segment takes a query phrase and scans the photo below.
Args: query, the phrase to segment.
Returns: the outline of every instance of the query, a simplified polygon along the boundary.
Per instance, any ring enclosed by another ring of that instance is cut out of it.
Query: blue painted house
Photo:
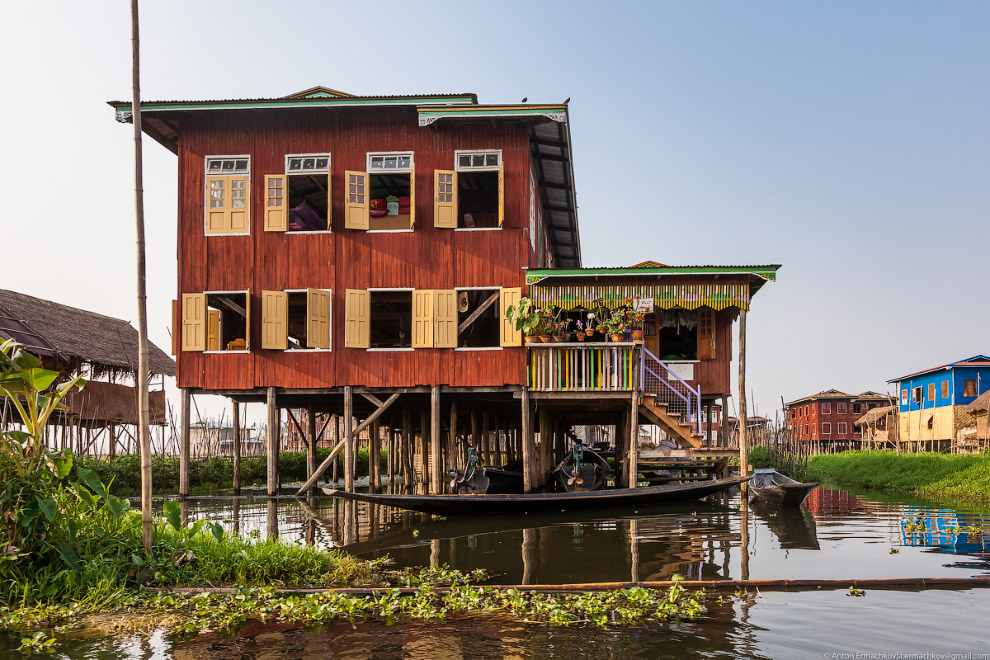
[[[899,395],[899,432],[901,442],[947,442],[951,444],[960,428],[973,424],[973,418],[965,408],[981,394],[990,390],[990,356],[977,355],[966,359],[921,371],[888,381],[896,384]]]

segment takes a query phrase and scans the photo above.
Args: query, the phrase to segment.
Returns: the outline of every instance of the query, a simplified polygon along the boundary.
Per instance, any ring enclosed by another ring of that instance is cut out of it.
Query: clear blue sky
[[[756,296],[749,322],[749,381],[761,413],[820,389],[885,390],[890,377],[990,350],[986,247],[990,241],[990,2],[869,2],[502,2],[402,3],[143,2],[142,12],[143,99],[270,98],[321,84],[355,94],[475,91],[482,102],[559,102],[569,97],[585,265],[623,265],[649,259],[670,263],[784,264],[779,280]],[[117,124],[105,100],[130,98],[129,3],[117,2],[33,2],[8,5],[0,31],[5,130],[0,138],[4,258],[0,286],[135,320],[131,127]],[[151,339],[168,346],[169,302],[175,294],[176,161],[174,156],[148,139],[146,161]]]

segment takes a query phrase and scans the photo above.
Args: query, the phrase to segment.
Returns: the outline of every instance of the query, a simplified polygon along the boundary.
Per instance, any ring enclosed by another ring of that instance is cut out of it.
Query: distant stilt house
[[[890,403],[890,397],[870,390],[857,395],[845,393],[835,389],[830,389],[786,403],[784,409],[786,423],[791,439],[815,443],[819,447],[826,450],[846,449],[858,446],[863,437],[861,432],[857,427],[858,420],[867,412]]]
[[[84,373],[87,382],[85,388],[66,397],[67,410],[52,418],[48,442],[54,448],[70,448],[78,454],[96,454],[112,456],[119,452],[137,452],[137,392],[132,385],[137,364],[138,340],[137,331],[125,321],[7,290],[0,290],[0,340],[13,339],[25,345],[27,349],[41,359],[44,367],[56,371],[68,378]],[[175,364],[165,353],[152,344],[149,363],[153,386],[150,396],[154,451],[167,451],[167,421],[164,377],[175,375]],[[16,422],[16,412],[3,407],[0,422],[4,425]]]
[[[388,448],[388,474],[435,493],[443,492],[450,468],[465,467],[468,455],[492,465],[520,464],[526,493],[547,487],[549,471],[585,437],[614,446],[619,485],[637,486],[641,425],[656,425],[675,440],[682,455],[705,450],[702,417],[731,394],[732,325],[745,319],[753,296],[776,275],[779,266],[670,266],[649,262],[626,268],[582,268],[568,104],[480,104],[474,93],[356,96],[321,86],[279,98],[145,102],[141,111],[143,131],[177,155],[179,184],[177,298],[172,305],[180,387],[186,412],[192,394],[226,395],[238,406],[253,401],[267,404],[267,491],[274,496],[279,489],[278,452],[298,438],[305,443],[310,487],[324,471],[315,465],[315,449],[322,439],[343,455],[344,488],[354,489],[357,441],[365,433],[372,456]],[[554,321],[541,341],[530,341],[505,315],[527,298]],[[111,102],[119,122],[131,121],[131,103]]]
[[[981,395],[990,390],[990,356],[978,355],[966,359],[917,372],[887,382],[896,384],[899,395],[899,434],[900,442],[916,449],[956,449],[955,442],[961,429],[974,425],[974,420],[969,407]]]
[[[967,412],[972,416],[972,424],[962,428],[957,432],[956,443],[956,450],[962,452],[984,452],[990,449],[990,388],[967,406]]]
[[[190,445],[192,458],[207,458],[217,456],[229,457],[234,455],[234,428],[231,421],[203,421],[190,425]],[[264,449],[263,442],[255,436],[253,427],[238,429],[241,437],[240,448],[241,455],[249,455],[263,453]]]

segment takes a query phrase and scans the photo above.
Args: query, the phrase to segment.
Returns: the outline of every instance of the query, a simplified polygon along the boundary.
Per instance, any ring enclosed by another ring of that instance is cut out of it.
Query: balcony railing
[[[529,388],[535,391],[631,391],[636,384],[641,371],[637,353],[637,344],[632,342],[595,343],[591,342],[563,342],[559,343],[529,343]]]

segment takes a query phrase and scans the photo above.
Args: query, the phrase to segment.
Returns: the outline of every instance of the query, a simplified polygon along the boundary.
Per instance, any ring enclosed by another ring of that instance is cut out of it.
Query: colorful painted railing
[[[678,415],[686,422],[692,421],[692,410],[694,413],[697,432],[701,434],[701,404],[700,387],[693,388],[663,362],[643,346],[641,352],[641,374],[640,381],[643,393],[654,397],[655,402],[667,403],[667,412],[673,415]]]
[[[603,391],[630,391],[636,386],[641,368],[640,361],[636,353],[638,344],[631,342],[601,343],[568,342],[564,343],[539,343],[529,344],[528,383],[532,391],[569,391],[580,392]]]

